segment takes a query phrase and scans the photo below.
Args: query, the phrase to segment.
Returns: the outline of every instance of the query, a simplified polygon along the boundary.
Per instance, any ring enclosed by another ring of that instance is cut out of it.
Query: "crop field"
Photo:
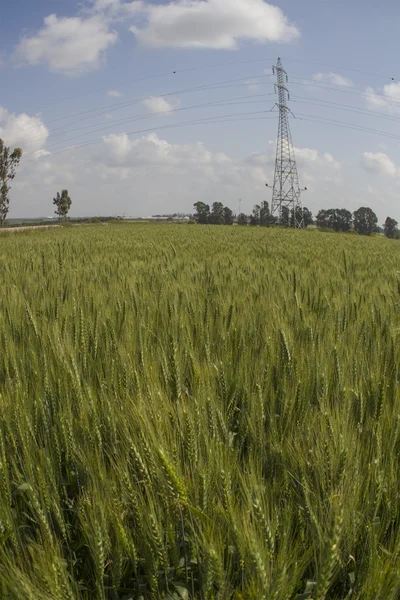
[[[0,234],[0,599],[9,600],[398,600],[400,596],[400,243],[380,237],[243,227],[135,224],[112,224]]]

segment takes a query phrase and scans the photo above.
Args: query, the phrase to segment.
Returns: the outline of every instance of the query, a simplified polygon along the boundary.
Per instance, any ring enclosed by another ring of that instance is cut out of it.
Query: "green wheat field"
[[[400,596],[400,243],[379,237],[243,227],[137,224],[112,224],[0,234],[0,599],[4,600],[398,600]]]

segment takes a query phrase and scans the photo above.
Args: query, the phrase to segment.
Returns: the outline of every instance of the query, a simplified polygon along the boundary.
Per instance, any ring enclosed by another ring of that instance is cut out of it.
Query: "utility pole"
[[[303,211],[301,201],[301,192],[299,184],[298,175],[289,122],[289,115],[290,109],[287,105],[287,100],[290,100],[289,91],[285,85],[288,81],[288,76],[282,65],[281,59],[278,58],[276,66],[273,66],[273,72],[277,77],[277,81],[275,85],[275,90],[278,94],[279,119],[277,140],[275,169],[273,193],[271,209],[271,214],[278,217],[280,223],[282,220],[282,216],[292,218],[294,227],[298,228],[303,227]]]
[[[241,213],[241,204],[242,200],[240,198],[238,202],[239,204],[239,210],[238,215],[242,214]]]

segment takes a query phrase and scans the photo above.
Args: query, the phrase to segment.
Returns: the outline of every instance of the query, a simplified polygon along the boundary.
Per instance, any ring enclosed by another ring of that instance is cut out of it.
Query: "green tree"
[[[291,211],[290,220],[290,227],[307,227],[310,222],[311,218],[311,225],[313,221],[311,212],[307,208],[303,208],[298,206],[293,210]]]
[[[385,222],[384,225],[384,235],[388,238],[395,238],[398,236],[399,232],[397,228],[398,224],[398,223],[395,219],[388,217],[387,217]]]
[[[256,204],[253,209],[252,214],[250,217],[250,225],[255,226],[259,225],[260,223],[260,205]]]
[[[329,228],[337,232],[345,232],[350,230],[352,226],[352,216],[351,212],[346,209],[330,209],[319,211],[316,220],[317,226],[321,228]]]
[[[9,182],[15,178],[16,170],[22,156],[22,151],[20,148],[16,148],[10,153],[10,148],[5,146],[4,142],[0,137],[0,226],[3,226],[9,211],[9,193],[11,189]]]
[[[209,205],[204,203],[200,201],[193,204],[196,210],[195,219],[201,224],[205,224],[209,222],[210,210],[210,209]]]
[[[314,222],[313,217],[311,212],[307,207],[303,207],[303,221],[304,227],[308,227],[309,225],[313,225]]]
[[[232,225],[234,221],[234,217],[233,212],[229,207],[224,207],[224,224],[228,225]]]
[[[209,220],[211,223],[219,225],[224,224],[224,207],[222,203],[220,202],[214,202],[212,206],[212,209]]]
[[[290,220],[291,222],[289,209],[287,206],[283,206],[281,210],[281,214],[279,222],[280,225],[284,227],[290,227]]]
[[[53,203],[56,207],[55,214],[57,214],[61,220],[66,220],[72,203],[70,196],[69,198],[68,190],[64,189],[61,193],[57,193],[56,197],[53,199]]]
[[[336,231],[345,232],[349,231],[352,227],[352,216],[351,212],[346,209],[335,209],[332,218],[332,228]]]
[[[269,205],[268,201],[263,201],[261,204],[259,216],[261,226],[269,226],[270,224],[270,212]]]
[[[375,213],[370,208],[366,207],[361,207],[353,213],[354,227],[356,232],[362,235],[370,235],[377,231],[377,227],[378,219]]]
[[[325,228],[329,227],[329,218],[328,211],[323,209],[321,209],[318,213],[316,217],[316,224],[318,228]]]
[[[237,224],[242,226],[248,224],[248,218],[246,214],[242,213],[240,213],[237,219]]]

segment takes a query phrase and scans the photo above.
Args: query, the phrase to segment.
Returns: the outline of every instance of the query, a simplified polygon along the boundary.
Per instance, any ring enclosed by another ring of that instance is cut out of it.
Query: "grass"
[[[0,597],[9,600],[100,600],[104,599],[247,600],[398,600],[400,587],[400,245],[394,241],[316,232],[225,227],[110,224],[106,227],[47,230],[0,236]]]

